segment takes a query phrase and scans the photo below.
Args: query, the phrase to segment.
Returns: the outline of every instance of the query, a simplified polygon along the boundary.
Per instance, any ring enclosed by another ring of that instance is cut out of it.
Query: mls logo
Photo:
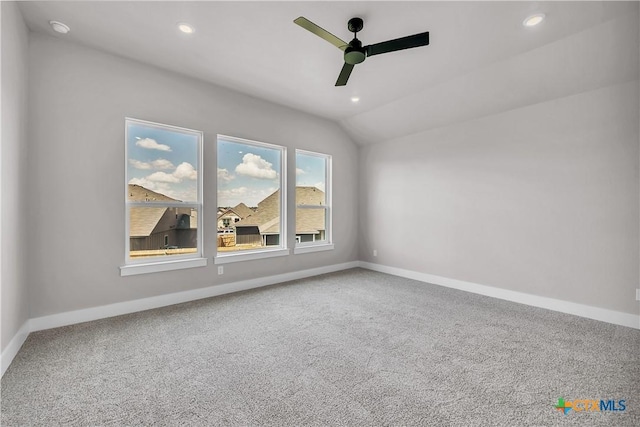
[[[565,416],[572,410],[576,412],[622,412],[626,410],[626,400],[622,399],[617,401],[612,399],[604,400],[606,399],[576,399],[572,401],[566,401],[561,396],[554,408],[563,412]]]

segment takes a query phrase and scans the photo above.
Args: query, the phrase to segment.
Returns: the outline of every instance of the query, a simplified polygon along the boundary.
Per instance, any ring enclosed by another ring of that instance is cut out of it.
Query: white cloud
[[[197,172],[191,164],[186,162],[182,162],[176,169],[173,173],[168,173],[160,171],[152,173],[146,177],[147,180],[155,182],[178,183],[182,182],[184,179],[193,180],[197,180]]]
[[[247,187],[240,187],[236,188],[233,188],[225,190],[222,190],[218,191],[218,196],[221,197],[234,197],[243,196],[248,194],[249,190]]]
[[[151,163],[154,169],[163,170],[172,169],[175,167],[171,161],[164,159],[160,158],[160,159],[153,160]]]
[[[152,165],[148,163],[133,159],[129,159],[129,162],[134,168],[142,170],[146,170],[151,169]]]
[[[173,174],[169,174],[165,172],[158,171],[153,173],[145,178],[146,179],[150,181],[156,182],[173,183],[177,183],[181,182],[181,180]]]
[[[150,162],[144,162],[134,159],[129,159],[129,163],[135,168],[141,170],[147,170],[151,169],[162,170],[172,169],[175,168],[171,161],[164,159],[157,159]]]
[[[195,185],[185,189],[177,191],[171,190],[171,197],[177,200],[186,201],[197,201],[197,191]]]
[[[218,191],[218,206],[235,206],[241,202],[245,203],[248,206],[257,206],[260,201],[261,201],[274,192],[278,188],[258,189],[252,189],[242,186],[244,187],[240,187],[223,190]]]
[[[176,169],[173,173],[174,177],[180,180],[186,179],[191,180],[197,180],[197,172],[191,164],[187,162],[182,162]]]
[[[183,162],[171,173],[160,171],[156,171],[145,177],[141,178],[134,178],[129,181],[129,184],[135,184],[140,185],[150,190],[160,193],[178,200],[185,200],[192,201],[197,200],[197,188],[195,183],[188,184],[188,181],[194,181],[197,179],[197,172],[193,166],[187,162]],[[164,167],[172,163],[164,159],[159,159],[151,163],[157,162],[158,167]],[[185,179],[187,182],[181,185]]]
[[[146,185],[153,185],[155,184],[148,181],[144,178],[133,178],[129,180],[128,184],[139,185],[149,189],[152,189]]]
[[[305,174],[305,171],[304,170],[300,168],[296,168],[296,175],[300,175]]]
[[[277,175],[276,171],[272,169],[272,164],[263,159],[258,155],[248,153],[243,156],[243,162],[235,168],[236,173],[260,179],[276,179]]]
[[[219,190],[217,194],[218,202],[218,206],[235,206],[241,202],[244,202],[248,206],[252,206],[249,201],[248,194],[250,190],[246,187],[240,187],[223,190]]]
[[[146,178],[133,178],[127,183],[132,184],[139,185],[150,190],[172,197],[169,193],[171,192],[170,186],[165,183],[151,181]]]
[[[172,151],[170,147],[168,145],[156,143],[158,142],[153,139],[149,138],[144,138],[144,139],[137,140],[136,145],[146,149],[153,149],[163,151],[168,151],[168,152]]]
[[[229,182],[235,178],[234,176],[230,174],[228,170],[226,169],[217,168],[217,180],[220,182]]]

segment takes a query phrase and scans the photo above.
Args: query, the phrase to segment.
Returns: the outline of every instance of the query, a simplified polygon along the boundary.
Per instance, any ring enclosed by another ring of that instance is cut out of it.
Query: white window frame
[[[298,149],[296,149],[296,159],[298,154],[323,158],[325,161],[325,205],[299,205],[294,201],[296,209],[325,209],[325,240],[321,241],[307,242],[299,242],[297,237],[294,249],[294,254],[302,254],[306,253],[330,250],[334,250],[334,243],[332,237],[332,155]],[[298,167],[296,161],[296,168]]]
[[[206,266],[208,261],[203,255],[203,188],[202,184],[203,146],[204,139],[203,132],[191,129],[126,117],[125,122],[125,179],[124,183],[125,209],[125,260],[124,265],[120,267],[121,276],[125,276]],[[178,202],[132,201],[128,200],[128,184],[129,180],[128,171],[129,124],[136,124],[165,130],[190,134],[198,137],[198,163],[196,167],[197,173],[197,202]],[[166,258],[156,258],[134,259],[130,258],[130,207],[153,207],[158,206],[173,208],[191,208],[197,210],[197,249],[195,254],[173,255]]]
[[[248,145],[252,145],[264,148],[274,149],[280,151],[280,169],[279,173],[280,197],[280,246],[262,249],[254,249],[242,251],[222,252],[218,252],[216,242],[216,253],[214,257],[214,264],[222,264],[275,257],[291,255],[288,248],[287,229],[287,187],[286,183],[287,169],[287,147],[269,143],[236,137],[220,134],[218,133],[216,143],[216,169],[219,165],[217,156],[218,150],[218,144],[220,140]],[[218,206],[218,184],[216,179],[216,206]]]

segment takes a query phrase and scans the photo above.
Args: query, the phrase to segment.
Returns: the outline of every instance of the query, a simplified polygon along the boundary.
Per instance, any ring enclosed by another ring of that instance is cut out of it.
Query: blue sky
[[[127,147],[128,153],[128,184],[136,184],[181,201],[197,201],[198,149],[198,136],[136,123],[129,123]],[[242,202],[249,206],[257,206],[259,202],[278,189],[281,167],[280,150],[219,139],[217,148],[218,152],[217,180],[218,184],[218,205],[232,207]],[[296,186],[313,186],[325,190],[325,158],[297,153],[296,158]]]
[[[127,169],[129,184],[137,184],[154,191],[182,201],[197,201],[198,147],[198,135],[185,133],[143,125],[138,123],[128,123],[127,134],[128,138],[127,142],[128,160]]]
[[[219,139],[218,144],[218,167],[217,171],[218,183],[218,206],[232,207],[242,202],[251,207],[257,206],[259,202],[271,194],[279,188],[279,175],[281,167],[279,150],[245,144]],[[325,175],[324,159],[314,156],[298,155],[296,167],[296,185],[303,185],[316,186],[324,191]]]
[[[219,139],[217,156],[218,162],[217,176],[218,186],[218,206],[232,207],[242,202],[249,206],[256,206],[262,200],[279,188],[279,174],[281,167],[280,150],[261,147]]]
[[[296,186],[314,186],[323,191],[325,191],[326,177],[326,158],[322,157],[298,153],[296,155]]]

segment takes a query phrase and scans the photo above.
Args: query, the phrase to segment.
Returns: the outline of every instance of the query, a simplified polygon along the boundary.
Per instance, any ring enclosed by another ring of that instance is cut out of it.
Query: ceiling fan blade
[[[297,17],[293,22],[305,29],[329,42],[344,51],[349,44],[315,24],[307,19],[303,17]]]
[[[379,43],[371,45],[365,47],[368,56],[386,53],[415,47],[424,46],[429,44],[429,32],[422,33],[400,38]]]
[[[347,82],[354,67],[354,65],[345,63],[336,82],[335,86],[345,86]]]

